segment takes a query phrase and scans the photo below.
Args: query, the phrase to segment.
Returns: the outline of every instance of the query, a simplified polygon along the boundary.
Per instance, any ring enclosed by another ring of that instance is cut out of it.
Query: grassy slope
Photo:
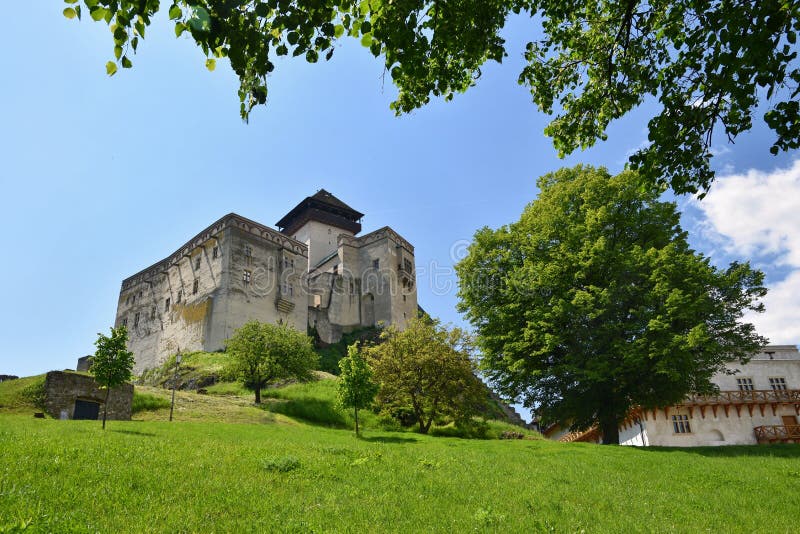
[[[0,413],[10,413],[29,414],[42,411],[40,407],[36,406],[35,395],[36,388],[43,388],[45,379],[45,374],[39,375],[0,382]]]
[[[800,507],[800,446],[787,446],[681,450],[641,449],[532,441],[482,441],[436,438],[410,434],[372,432],[359,441],[350,432],[302,425],[251,425],[112,421],[104,433],[97,422],[44,420],[0,414],[0,531],[22,521],[34,531],[144,532],[149,531],[470,531],[639,531],[790,532],[795,526],[788,520]]]

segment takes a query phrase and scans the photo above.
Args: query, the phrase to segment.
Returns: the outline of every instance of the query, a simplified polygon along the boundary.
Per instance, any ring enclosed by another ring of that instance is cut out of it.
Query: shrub
[[[288,472],[300,467],[300,462],[298,458],[289,455],[287,456],[268,458],[264,460],[262,466],[265,470],[279,472]]]

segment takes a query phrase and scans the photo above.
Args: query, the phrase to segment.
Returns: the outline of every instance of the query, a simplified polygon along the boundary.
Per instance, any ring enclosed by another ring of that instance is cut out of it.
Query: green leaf
[[[361,33],[364,34],[370,33],[371,29],[371,25],[370,21],[367,20],[362,23],[361,28]]]
[[[370,33],[366,33],[362,36],[361,41],[361,45],[368,48],[371,46],[372,42],[372,34]]]
[[[334,27],[334,35],[336,38],[340,38],[344,33],[345,29],[343,25],[339,24]]]
[[[215,70],[216,66],[216,60],[212,58],[210,58],[206,60],[205,65],[208,70],[212,72]]]
[[[94,9],[90,10],[90,14],[91,18],[95,21],[99,21],[103,19],[106,16],[107,10],[104,8],[99,7]]]
[[[193,30],[201,32],[206,32],[210,30],[211,26],[211,19],[207,10],[202,7],[198,6],[194,7],[194,11],[189,21],[189,25]]]
[[[123,50],[121,46],[115,46],[114,49],[114,54],[116,58],[116,59],[120,59],[122,55],[122,52]]]
[[[117,71],[117,64],[111,61],[106,62],[106,71],[109,76],[113,76]]]
[[[121,61],[123,68],[131,68],[132,66],[132,62],[126,57],[128,56],[123,56],[121,60]]]
[[[135,30],[138,34],[140,36],[144,38],[145,34],[145,26],[144,24],[140,22],[136,22],[134,26]]]
[[[80,0],[63,0],[68,4],[74,4],[78,2]]]
[[[68,7],[63,10],[63,14],[66,18],[71,19],[75,18],[77,15],[76,11],[72,8]]]
[[[180,8],[177,5],[173,4],[170,8],[168,13],[169,15],[170,20],[173,20],[178,19],[182,16],[182,12]]]
[[[183,32],[188,28],[185,24],[179,22],[175,24],[175,33],[176,37],[180,37]]]

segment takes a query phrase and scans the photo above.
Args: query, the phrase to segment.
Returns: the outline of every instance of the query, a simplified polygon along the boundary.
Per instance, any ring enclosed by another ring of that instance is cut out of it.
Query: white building
[[[716,374],[712,380],[720,389],[717,395],[690,395],[682,404],[653,410],[634,410],[620,429],[620,443],[625,445],[650,446],[694,446],[745,445],[761,443],[790,442],[800,443],[800,425],[797,418],[800,413],[800,353],[794,345],[775,345],[766,347],[746,364],[733,363],[728,366],[730,373]],[[556,427],[545,430],[545,436],[563,441],[578,441],[599,442],[602,438],[597,428],[577,433],[565,433]]]

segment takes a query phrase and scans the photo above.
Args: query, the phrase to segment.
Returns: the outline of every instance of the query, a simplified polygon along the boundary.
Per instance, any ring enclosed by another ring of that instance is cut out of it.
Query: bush
[[[265,470],[279,472],[288,472],[300,467],[300,463],[299,459],[293,456],[284,456],[265,459],[262,465]]]

